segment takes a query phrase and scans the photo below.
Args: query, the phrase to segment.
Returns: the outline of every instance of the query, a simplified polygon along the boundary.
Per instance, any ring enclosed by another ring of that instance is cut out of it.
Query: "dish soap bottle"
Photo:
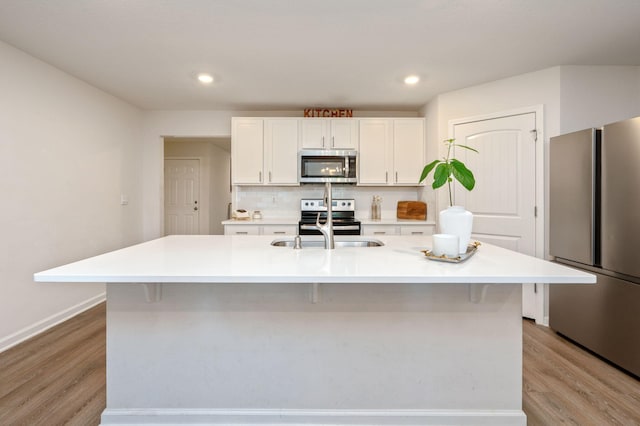
[[[374,195],[372,200],[371,209],[371,219],[375,221],[377,221],[381,220],[381,197],[377,195]]]

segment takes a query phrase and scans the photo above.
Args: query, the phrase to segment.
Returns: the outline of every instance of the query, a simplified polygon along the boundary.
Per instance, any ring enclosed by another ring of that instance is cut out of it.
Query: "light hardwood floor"
[[[83,426],[98,425],[105,403],[105,305],[101,304],[76,317],[0,354],[0,426],[26,425],[76,425]],[[620,371],[587,352],[563,339],[547,328],[535,325],[532,321],[523,320],[523,353],[524,365],[523,388],[523,408],[528,418],[528,425],[640,425],[640,381]]]
[[[523,408],[528,418],[528,425],[620,425],[631,426],[640,425],[640,380],[624,373],[583,349],[560,337],[548,328],[536,325],[531,321],[523,320]]]
[[[105,377],[106,320],[104,303],[103,303],[51,329],[0,354],[0,426],[26,425],[76,425],[80,426],[99,425],[100,415],[105,406],[106,400]]]

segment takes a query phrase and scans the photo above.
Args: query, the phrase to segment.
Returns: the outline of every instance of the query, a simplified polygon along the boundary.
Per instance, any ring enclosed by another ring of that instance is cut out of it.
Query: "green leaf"
[[[451,167],[448,163],[441,162],[436,168],[434,174],[434,181],[431,188],[435,189],[439,188],[445,184],[451,174]]]
[[[440,163],[440,160],[434,160],[434,161],[428,164],[424,167],[420,177],[420,179],[418,183],[420,183],[425,180],[428,175],[435,166],[439,163]]]
[[[471,147],[465,145],[461,145],[457,144],[454,146],[464,148],[472,151],[477,153],[479,152],[475,149]]]
[[[466,189],[470,191],[474,188],[475,184],[475,179],[473,174],[463,163],[455,159],[451,159],[451,166],[453,175]]]

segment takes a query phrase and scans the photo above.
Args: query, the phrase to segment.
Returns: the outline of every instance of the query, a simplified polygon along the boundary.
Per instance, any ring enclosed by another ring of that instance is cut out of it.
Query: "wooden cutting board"
[[[424,202],[414,201],[398,201],[397,206],[397,219],[424,220],[426,220],[427,208],[426,204]]]

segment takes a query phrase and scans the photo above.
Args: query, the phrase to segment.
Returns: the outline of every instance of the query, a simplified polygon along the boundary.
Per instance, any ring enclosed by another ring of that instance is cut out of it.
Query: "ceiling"
[[[364,110],[415,111],[440,93],[558,65],[640,65],[640,0],[219,0],[0,0],[0,39],[48,63],[142,109],[195,110],[232,109],[300,109],[306,107],[337,107]],[[205,87],[194,79],[199,71],[212,73],[216,82]],[[415,86],[406,86],[402,80],[409,74],[418,74],[422,80]]]

